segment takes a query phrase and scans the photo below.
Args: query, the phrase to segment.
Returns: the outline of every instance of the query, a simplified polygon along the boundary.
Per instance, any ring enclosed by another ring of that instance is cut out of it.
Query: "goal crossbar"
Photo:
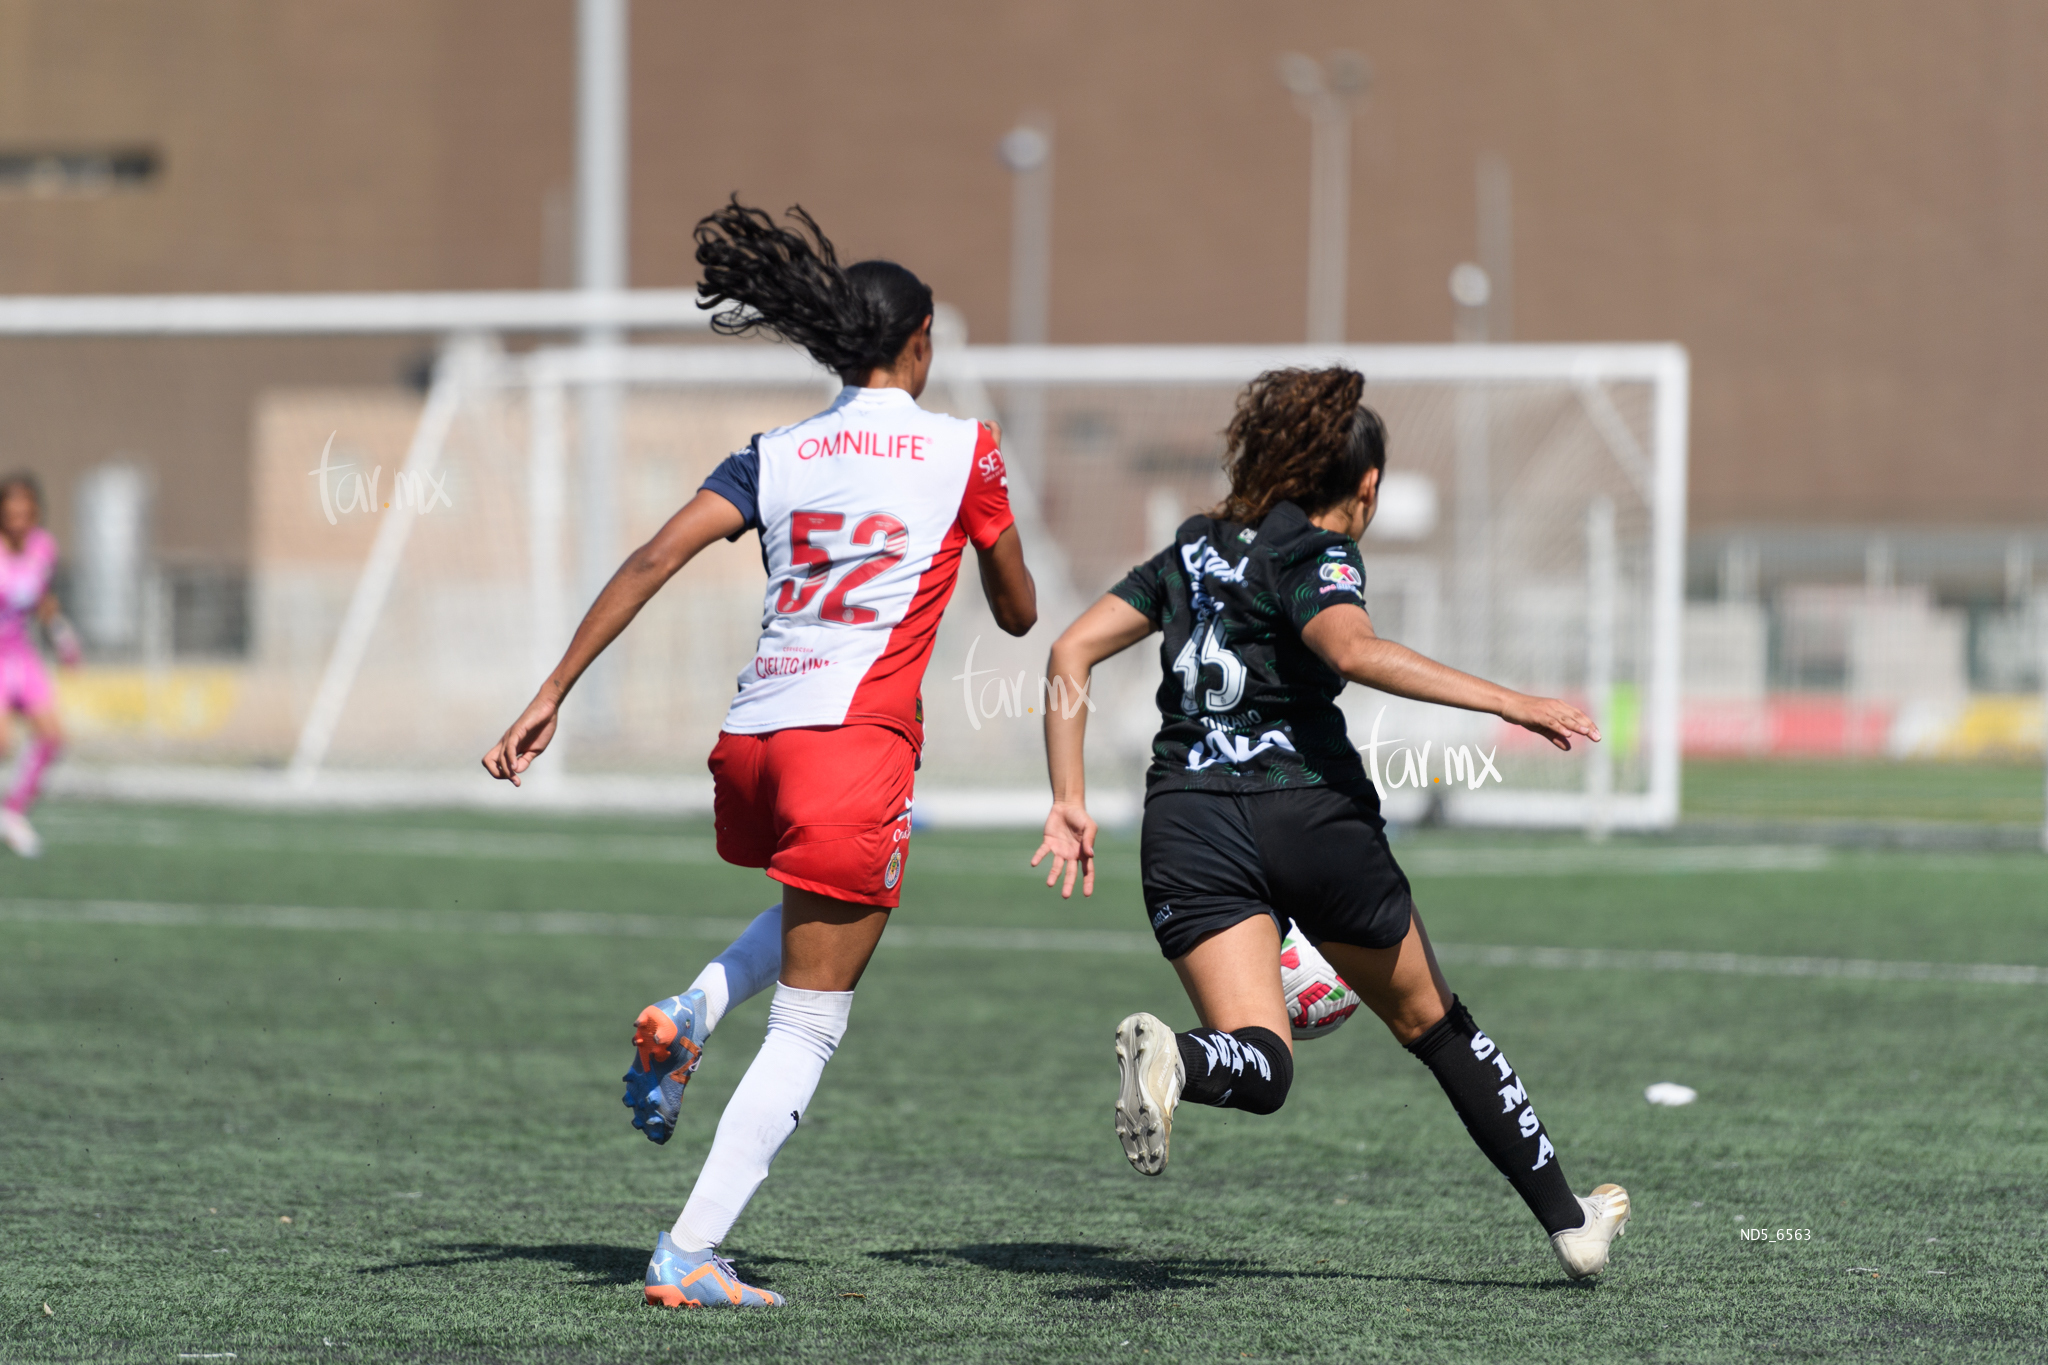
[[[608,328],[690,332],[709,330],[710,313],[701,307],[694,290],[586,291],[582,290],[374,293],[22,296],[0,297],[0,337],[27,338],[90,337],[204,337],[440,334],[458,332],[550,332]]]
[[[932,380],[959,405],[985,406],[989,386],[1027,395],[1035,389],[1237,387],[1264,370],[1346,363],[1376,382],[1486,386],[1538,383],[1575,391],[1585,419],[1649,516],[1644,601],[1650,657],[1642,676],[1643,792],[1483,791],[1459,795],[1457,819],[1478,823],[1586,824],[1590,828],[1652,828],[1675,823],[1679,805],[1679,659],[1682,628],[1689,367],[1686,351],[1676,344],[1324,346],[972,346],[951,310],[944,309]],[[522,391],[535,424],[527,483],[536,491],[531,538],[553,542],[567,493],[564,391],[603,386],[836,388],[838,382],[795,348],[773,345],[627,345],[602,339],[625,332],[706,332],[711,318],[690,290],[0,297],[0,338],[435,335],[451,339],[509,333],[584,333],[583,343],[507,353],[486,344],[445,348],[407,460],[431,468],[461,393]],[[292,768],[304,783],[317,773],[405,544],[396,524],[360,572],[345,639],[335,640]],[[536,605],[547,620],[567,615],[559,570],[536,560],[532,577]],[[1612,390],[1619,385],[1648,386],[1648,421],[1633,427],[1619,414]],[[394,524],[415,513],[393,511]]]
[[[942,346],[934,361],[933,383],[959,393],[996,387],[1238,385],[1266,369],[1344,363],[1381,382],[1468,384],[1542,383],[1575,390],[1589,423],[1650,512],[1647,608],[1650,657],[1643,681],[1644,791],[1618,793],[1595,781],[1584,791],[1460,793],[1456,811],[1460,822],[1513,825],[1581,825],[1595,830],[1668,827],[1679,811],[1679,662],[1682,628],[1689,361],[1682,346],[1645,345],[1280,346]],[[524,391],[547,417],[534,431],[531,478],[537,486],[562,487],[562,439],[548,431],[566,420],[563,391],[594,385],[673,387],[759,386],[832,389],[838,382],[790,346],[581,346],[511,353],[471,351],[461,365],[461,385]],[[302,782],[313,778],[359,657],[373,606],[334,653],[293,769]],[[1652,394],[1647,446],[1621,419],[1607,390],[1613,384],[1647,384]],[[358,591],[366,598],[381,598],[393,569],[389,554],[368,565]],[[552,541],[554,513],[536,503],[536,544]],[[536,594],[558,600],[560,593],[535,573]],[[558,618],[567,604],[549,599],[541,616]]]
[[[1379,381],[1590,382],[1641,382],[1682,387],[1690,366],[1686,351],[1676,344],[1581,345],[1503,345],[1305,346],[941,346],[934,358],[932,381],[941,385],[971,377],[984,383],[1086,385],[1239,384],[1268,369],[1346,364]],[[783,346],[635,346],[548,348],[506,358],[499,374],[508,383],[789,384],[830,381],[830,377],[802,352]]]
[[[1680,697],[1690,371],[1688,352],[1675,343],[1598,345],[1546,344],[1291,346],[941,346],[934,358],[931,382],[943,386],[1237,385],[1266,370],[1345,364],[1380,382],[1570,385],[1611,456],[1651,510],[1649,624],[1651,664],[1643,691],[1648,785],[1642,793],[1607,793],[1598,781],[1585,793],[1474,792],[1460,796],[1460,821],[1501,825],[1564,824],[1596,830],[1664,828],[1676,824],[1680,805]],[[611,383],[677,386],[837,384],[803,353],[789,346],[587,346],[542,349],[499,361],[497,382],[540,389]],[[1647,383],[1654,393],[1647,450],[1622,420],[1606,387],[1616,383]]]

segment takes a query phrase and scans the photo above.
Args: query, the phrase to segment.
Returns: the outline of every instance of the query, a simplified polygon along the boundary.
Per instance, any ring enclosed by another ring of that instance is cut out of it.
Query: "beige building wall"
[[[2041,522],[2048,510],[2039,440],[2048,401],[2033,372],[2048,360],[2048,9],[2019,0],[1661,0],[1473,0],[1455,5],[1323,0],[932,4],[688,6],[644,0],[634,6],[633,278],[642,286],[691,283],[689,225],[731,190],[772,208],[803,201],[852,254],[893,254],[921,272],[990,340],[1006,331],[1009,187],[992,145],[1020,114],[1043,111],[1057,132],[1052,337],[1064,341],[1291,341],[1304,326],[1308,129],[1273,73],[1277,52],[1356,48],[1376,71],[1357,126],[1352,203],[1350,334],[1360,340],[1448,340],[1447,272],[1475,253],[1474,162],[1497,151],[1514,173],[1516,337],[1531,340],[1678,339],[1695,356],[1694,526],[1766,521]],[[98,196],[0,195],[0,292],[523,287],[567,277],[573,0],[0,0],[0,151],[119,144],[158,148],[164,169],[149,189]],[[76,469],[126,451],[160,470],[162,544],[172,556],[248,561],[250,420],[258,393],[277,385],[391,383],[418,343],[45,344],[0,346],[0,461],[43,467],[60,506]]]

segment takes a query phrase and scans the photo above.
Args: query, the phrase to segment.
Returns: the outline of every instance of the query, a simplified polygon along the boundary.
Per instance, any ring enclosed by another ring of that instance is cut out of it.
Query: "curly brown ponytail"
[[[1313,516],[1355,495],[1368,470],[1385,466],[1385,428],[1377,413],[1361,405],[1365,376],[1340,365],[1318,370],[1287,369],[1263,372],[1240,394],[1233,419],[1225,431],[1226,449],[1223,464],[1231,490],[1213,516],[1250,525],[1262,520],[1280,501],[1293,501]]]

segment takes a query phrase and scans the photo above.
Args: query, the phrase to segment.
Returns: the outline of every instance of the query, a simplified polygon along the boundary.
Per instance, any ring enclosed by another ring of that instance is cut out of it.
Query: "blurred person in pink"
[[[13,748],[11,712],[26,716],[33,738],[0,811],[0,836],[13,851],[26,858],[40,855],[40,838],[26,817],[37,796],[43,776],[61,748],[62,735],[55,693],[33,639],[32,624],[41,625],[64,665],[76,665],[80,652],[76,635],[62,615],[49,585],[57,562],[59,547],[42,525],[42,501],[36,479],[25,472],[0,478],[0,757]]]

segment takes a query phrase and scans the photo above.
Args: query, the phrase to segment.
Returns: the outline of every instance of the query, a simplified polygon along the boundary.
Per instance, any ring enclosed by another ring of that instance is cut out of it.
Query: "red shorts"
[[[714,816],[719,856],[737,866],[765,868],[772,879],[831,898],[894,909],[908,855],[916,752],[908,738],[882,725],[853,725],[840,727],[796,728],[757,734],[722,733],[708,760],[714,783]]]

